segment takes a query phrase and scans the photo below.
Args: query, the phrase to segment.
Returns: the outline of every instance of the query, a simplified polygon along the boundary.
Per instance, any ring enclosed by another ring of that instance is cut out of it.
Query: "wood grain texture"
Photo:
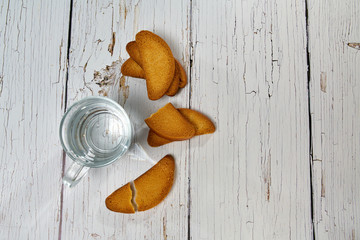
[[[64,110],[63,99],[65,87],[66,57],[69,13],[69,1],[0,1],[0,156],[0,239],[57,239],[59,232],[62,153],[58,135],[58,126]]]
[[[360,101],[360,85],[359,81],[360,73],[360,52],[356,47],[356,43],[360,43],[360,2],[351,0],[339,1],[317,1],[309,0],[309,40],[311,79],[310,78],[312,132],[313,140],[313,154],[312,169],[315,235],[316,239],[360,239],[360,207],[359,203],[360,189],[360,157],[359,153],[360,139],[360,111],[359,107]]]
[[[152,149],[146,147],[147,128],[143,120],[158,109],[170,101],[177,107],[188,107],[189,87],[182,89],[174,98],[164,97],[157,101],[150,101],[147,97],[146,87],[144,79],[126,78],[121,76],[120,69],[122,63],[129,57],[125,49],[127,43],[134,40],[137,32],[143,29],[153,31],[165,39],[170,46],[175,57],[188,69],[189,65],[189,1],[91,1],[87,3],[80,1],[74,1],[73,7],[71,41],[69,60],[68,106],[75,101],[89,95],[105,95],[119,102],[126,109],[135,125],[135,129],[140,131],[138,138],[155,162],[146,162],[127,157],[118,161],[112,165],[104,168],[91,170],[87,176],[73,189],[64,189],[62,239],[186,239],[188,235],[188,175],[187,167],[188,159],[188,141],[173,143],[160,148]],[[143,173],[164,156],[169,153],[174,156],[176,164],[176,176],[173,188],[165,200],[153,209],[131,215],[127,215],[111,212],[105,207],[105,200],[107,196],[127,182],[133,180]],[[72,162],[66,158],[66,165]]]
[[[217,129],[214,135],[191,139],[190,160],[191,198],[190,232],[192,239],[312,239],[309,145],[309,131],[306,50],[306,33],[305,2],[301,0],[293,1],[267,1],[263,0],[214,2],[210,4],[204,0],[193,0],[192,15],[192,41],[194,45],[192,53],[193,64],[191,79],[192,92],[190,104],[192,108],[205,113],[216,122]]]

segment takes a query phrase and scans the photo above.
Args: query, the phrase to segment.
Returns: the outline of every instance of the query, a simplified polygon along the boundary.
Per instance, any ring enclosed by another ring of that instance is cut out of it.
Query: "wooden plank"
[[[80,1],[74,1],[73,8],[71,43],[69,65],[68,100],[68,106],[75,101],[90,95],[106,95],[122,104],[134,122],[137,130],[145,129],[143,119],[170,101],[180,108],[188,106],[189,87],[185,88],[174,98],[165,97],[157,101],[148,101],[145,83],[143,79],[121,78],[120,67],[123,61],[129,57],[124,48],[128,42],[134,40],[136,33],[143,29],[151,30],[163,37],[169,44],[176,58],[189,68],[189,15],[189,2],[185,1],[140,1],[91,1],[87,3]],[[177,171],[176,179],[172,190],[167,198],[159,205],[151,210],[133,215],[127,215],[111,212],[106,209],[104,202],[107,196],[127,182],[133,180],[154,164],[149,162],[126,158],[120,160],[110,166],[100,169],[93,170],[73,189],[64,189],[62,239],[183,239],[187,238],[188,192],[187,166],[188,158],[188,141],[170,144],[157,149],[150,149],[143,145],[156,162],[166,154],[170,153],[175,156]],[[143,134],[139,139],[143,143],[147,135]],[[106,84],[100,84],[104,79],[108,79]],[[72,161],[66,160],[67,166]]]
[[[59,233],[62,150],[58,136],[58,126],[64,110],[62,98],[64,93],[66,66],[67,39],[69,19],[69,1],[0,1],[0,8],[0,136],[0,227],[1,239],[56,239]]]
[[[360,143],[360,111],[359,107],[360,101],[360,86],[359,82],[360,70],[360,51],[356,46],[360,41],[360,21],[359,16],[360,6],[359,1],[352,0],[338,1],[333,0],[327,1],[312,1],[308,2],[309,14],[309,42],[311,70],[310,88],[311,92],[311,110],[313,145],[313,184],[314,220],[315,238],[320,239],[360,239],[360,206],[359,202],[360,192],[360,175],[359,171],[360,165],[359,149]]]
[[[204,0],[193,0],[192,15],[193,68],[191,74],[192,93],[190,102],[191,108],[204,112],[216,122],[217,130],[214,135],[191,139],[190,158],[191,200],[190,231],[192,239],[312,239],[309,143],[308,94],[307,85],[305,1],[301,0],[291,1],[269,1],[261,0],[239,1],[214,1],[210,4]]]

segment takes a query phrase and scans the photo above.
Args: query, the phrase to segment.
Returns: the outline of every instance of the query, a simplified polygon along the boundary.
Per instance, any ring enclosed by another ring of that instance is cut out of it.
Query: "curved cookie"
[[[179,112],[190,122],[192,123],[195,128],[195,135],[199,135],[208,134],[215,132],[215,126],[211,120],[206,116],[199,112],[192,109],[182,108],[178,108]]]
[[[166,95],[171,96],[173,96],[178,92],[180,80],[180,70],[177,64],[175,66],[175,72],[173,80],[168,90],[167,89]]]
[[[136,189],[136,193],[135,200],[138,207],[138,211],[144,211],[154,207],[157,205],[167,196],[171,189],[173,184],[175,168],[175,164],[174,159],[171,155],[168,155],[163,158],[155,165],[149,170],[139,177],[134,181],[134,185]]]
[[[121,72],[123,75],[138,78],[145,78],[145,74],[142,68],[131,58],[129,58],[129,59],[125,61],[121,67]]]
[[[170,102],[163,107],[159,109],[156,113],[152,114],[149,118],[145,119],[145,122],[149,127],[152,130],[158,135],[162,137],[166,138],[170,140],[185,140],[190,138],[195,135],[195,127],[175,108]]]
[[[131,202],[132,198],[132,191],[130,185],[130,183],[127,183],[127,184],[113,192],[112,194],[107,197],[105,201],[106,207],[110,210],[115,212],[128,213],[135,213],[135,210]]]
[[[146,76],[146,81],[148,96],[150,100],[156,100],[162,97],[166,92],[169,88],[172,82],[174,76],[175,70],[175,61],[171,51],[169,47],[165,41],[161,38],[153,33],[148,31],[142,31],[136,34],[136,42],[141,56],[142,66]]]
[[[141,67],[142,65],[141,55],[140,54],[136,41],[130,41],[126,46],[126,50],[132,59]]]
[[[131,187],[129,183],[118,189],[106,198],[105,203],[107,208],[112,211],[124,213],[136,213],[132,202],[133,195],[135,195],[134,203],[137,207],[137,211],[144,211],[156,206],[168,195],[172,187],[174,179],[175,167],[174,159],[171,155],[167,155],[150,169],[135,180],[134,181],[134,191]]]
[[[176,63],[179,73],[180,77],[179,86],[180,88],[184,88],[186,86],[187,82],[187,76],[185,71],[181,64],[180,65],[179,61],[175,59]]]
[[[215,130],[215,126],[209,118],[199,112],[196,111],[191,109],[181,108],[180,107],[179,111],[188,121],[192,123],[195,128],[195,136],[200,135],[213,133]],[[150,146],[154,147],[158,147],[169,143],[173,141],[160,136],[151,130],[150,130],[148,134],[148,136],[147,141]]]
[[[158,147],[167,144],[174,141],[170,140],[169,140],[165,138],[161,137],[155,133],[155,132],[150,129],[148,135],[147,141],[150,146],[153,147]]]

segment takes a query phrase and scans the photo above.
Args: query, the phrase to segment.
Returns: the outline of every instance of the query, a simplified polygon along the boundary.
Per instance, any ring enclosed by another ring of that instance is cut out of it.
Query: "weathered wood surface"
[[[316,239],[360,239],[360,206],[359,202],[360,192],[360,157],[359,153],[360,143],[360,82],[360,52],[358,47],[360,42],[360,2],[348,0],[342,1],[317,1],[309,0],[309,41],[311,78],[310,79],[310,91],[313,147],[312,174],[313,189],[314,227]]]
[[[217,131],[213,136],[191,140],[190,158],[191,200],[190,231],[193,239],[312,239],[309,146],[309,130],[306,53],[306,25],[304,1],[241,1],[215,2],[210,5],[206,0],[194,0],[192,10],[193,23],[192,27],[193,56],[191,108],[198,109],[208,114],[217,123]]]
[[[58,126],[64,111],[63,98],[65,94],[65,84],[67,41],[70,1],[0,1],[0,143],[0,239],[54,239],[59,235],[61,179],[62,151],[58,136]]]
[[[3,128],[0,132],[0,239],[313,239],[359,239],[359,162],[358,151],[360,127],[357,120],[360,114],[358,97],[360,22],[358,15],[360,4],[356,0],[334,1],[293,0],[203,1],[75,1],[0,1],[0,124]],[[73,190],[61,187],[61,176],[72,161],[64,157],[58,137],[58,125],[64,110],[77,100],[90,95],[105,95],[117,101],[125,107],[139,132],[138,138],[155,162],[170,152],[176,159],[177,174],[174,187],[163,203],[149,211],[132,215],[115,214],[106,210],[104,203],[106,196],[123,184],[136,178],[155,163],[127,157],[108,167],[92,170]],[[173,98],[166,97],[157,101],[147,100],[145,82],[139,79],[121,77],[120,70],[121,63],[129,57],[124,48],[142,28],[154,31],[168,42],[175,56],[185,67],[189,77],[189,85]],[[180,107],[190,107],[206,114],[216,123],[217,131],[213,135],[197,137],[187,142],[174,143],[155,149],[147,147],[144,140],[147,130],[142,120],[169,101]]]

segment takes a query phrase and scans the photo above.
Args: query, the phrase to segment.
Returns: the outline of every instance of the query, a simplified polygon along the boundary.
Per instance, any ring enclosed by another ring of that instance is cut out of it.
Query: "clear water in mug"
[[[91,98],[69,110],[71,114],[63,124],[65,124],[63,138],[68,154],[75,160],[81,161],[86,165],[92,167],[98,167],[103,166],[122,156],[130,147],[132,139],[132,127],[129,119],[123,109],[108,100],[97,98]]]

